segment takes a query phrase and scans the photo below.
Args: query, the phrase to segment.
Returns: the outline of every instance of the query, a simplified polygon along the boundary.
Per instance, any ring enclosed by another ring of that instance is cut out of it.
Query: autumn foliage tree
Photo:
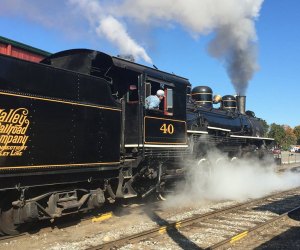
[[[268,136],[275,139],[276,144],[282,147],[282,149],[287,150],[291,147],[290,146],[296,143],[297,139],[296,134],[295,136],[294,131],[291,127],[284,125],[280,125],[273,123],[272,123],[269,131]]]
[[[297,140],[297,138],[295,134],[294,135],[294,130],[289,126],[284,126],[285,131],[286,135],[283,141],[282,145],[284,148],[285,149],[289,149],[291,145],[292,145],[296,144]]]

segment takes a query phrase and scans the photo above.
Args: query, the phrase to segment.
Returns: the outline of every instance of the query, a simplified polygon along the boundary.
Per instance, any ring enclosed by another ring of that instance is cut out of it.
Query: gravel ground
[[[289,219],[284,220],[284,219],[274,223],[270,226],[260,231],[255,233],[255,236],[249,236],[235,243],[232,247],[227,249],[254,249],[258,250],[271,249],[291,250],[296,249],[300,249],[300,211],[290,215]]]
[[[73,226],[62,228],[44,229],[34,235],[16,240],[12,240],[7,243],[0,243],[0,249],[15,250],[31,249],[32,250],[38,249],[57,250],[71,249],[72,250],[83,249],[116,239],[126,235],[129,235],[150,229],[166,221],[172,221],[185,219],[197,214],[203,214],[218,209],[236,204],[236,202],[231,202],[225,201],[223,202],[207,202],[196,204],[192,206],[183,207],[175,209],[173,208],[165,208],[160,204],[146,204],[146,205],[133,208],[130,206],[125,208],[121,208],[113,217],[105,221],[99,222],[85,221]],[[169,249],[175,249],[173,247]]]

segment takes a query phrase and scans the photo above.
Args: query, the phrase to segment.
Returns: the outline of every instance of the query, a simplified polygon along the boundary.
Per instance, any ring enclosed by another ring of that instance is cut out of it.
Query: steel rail
[[[28,236],[28,234],[26,233],[21,233],[23,234],[13,235],[0,235],[0,242],[1,244],[3,240],[4,242],[10,240],[15,240],[25,237],[23,236]]]

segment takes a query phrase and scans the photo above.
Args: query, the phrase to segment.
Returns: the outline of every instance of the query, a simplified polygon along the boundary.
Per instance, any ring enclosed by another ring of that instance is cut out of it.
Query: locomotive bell
[[[212,90],[210,87],[206,86],[198,86],[192,89],[192,98],[196,101],[197,105],[203,106],[205,107],[212,108]]]
[[[213,103],[216,104],[221,102],[222,100],[222,96],[220,95],[214,95],[213,99]]]

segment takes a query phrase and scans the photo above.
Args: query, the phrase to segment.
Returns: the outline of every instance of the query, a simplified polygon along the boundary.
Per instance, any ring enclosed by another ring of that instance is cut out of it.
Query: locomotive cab
[[[186,135],[186,94],[185,96],[187,86],[190,85],[187,79],[178,76],[154,69],[129,61],[116,57],[112,57],[112,65],[106,73],[106,77],[112,78],[112,87],[117,94],[116,99],[122,104],[122,125],[121,152],[151,151],[151,155],[155,148],[167,148],[172,151],[176,148],[187,148]],[[157,90],[164,90],[164,97],[161,101],[158,109],[147,109],[145,103],[148,96],[156,94]]]

